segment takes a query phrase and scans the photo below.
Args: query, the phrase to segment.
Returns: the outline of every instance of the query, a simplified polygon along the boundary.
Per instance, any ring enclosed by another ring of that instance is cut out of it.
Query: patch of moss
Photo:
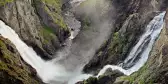
[[[120,78],[121,80],[125,80],[129,81],[129,84],[138,84],[136,83],[141,84],[153,84],[153,80],[148,77],[150,76],[148,75],[150,75],[148,69],[147,71],[148,67],[147,63],[136,72],[129,76],[125,76]],[[147,81],[148,78],[150,79],[148,80]]]
[[[53,33],[54,35],[54,30],[53,32],[52,28],[49,27],[45,25],[43,27],[45,31],[52,34]]]
[[[45,2],[45,9],[47,13],[51,16],[54,22],[62,28],[66,30],[68,30],[66,23],[64,21],[63,17],[61,13],[62,13],[61,6],[62,8],[62,4],[61,0],[42,0],[43,2],[44,4]]]
[[[91,77],[86,80],[84,80],[83,84],[97,84],[97,78],[95,77]]]
[[[88,30],[92,28],[90,28],[91,26],[91,21],[89,17],[85,15],[81,16],[83,18],[80,18],[80,19],[82,27],[82,30]]]
[[[44,44],[49,44],[47,43],[51,42],[52,39],[57,39],[56,35],[54,34],[53,30],[45,25],[46,26],[42,26],[44,27],[40,30],[40,35],[43,36],[44,40],[43,41]]]
[[[126,43],[126,39],[125,38],[120,36],[119,32],[115,32],[113,35],[113,38],[111,42],[109,47],[108,48],[108,49],[110,53],[108,54],[122,54],[123,52],[123,48],[124,48]]]
[[[13,2],[13,0],[0,0],[0,6],[4,5],[8,3]]]
[[[10,42],[5,39],[2,40],[2,36],[0,39],[0,54],[1,52],[0,57],[0,72],[3,73],[7,73],[9,77],[11,77],[14,79],[10,80],[14,83],[17,81],[13,81],[11,80],[16,80],[16,79],[20,81],[24,84],[38,84],[38,80],[37,82],[31,75],[31,72],[29,70],[28,66],[27,66],[20,61],[22,61],[18,53],[17,55],[17,52],[12,52],[9,50],[8,49],[6,44],[8,44],[8,46],[13,47],[14,47]],[[0,76],[1,80],[5,80],[8,81],[7,78],[3,78],[6,76],[2,76],[1,78]],[[2,83],[1,81],[0,83]],[[9,45],[10,44],[12,45]]]

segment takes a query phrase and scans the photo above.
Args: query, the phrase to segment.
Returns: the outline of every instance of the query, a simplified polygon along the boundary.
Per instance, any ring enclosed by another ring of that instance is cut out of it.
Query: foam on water
[[[36,69],[38,75],[43,81],[47,83],[51,81],[52,80],[64,81],[62,82],[69,80],[69,76],[73,75],[72,74],[67,72],[64,67],[57,64],[54,62],[58,59],[57,58],[51,61],[45,61],[38,56],[34,50],[30,47],[25,44],[19,37],[14,30],[9,27],[10,26],[5,25],[3,21],[0,21],[0,34],[4,37],[9,39],[16,47],[24,61],[31,65],[32,67]]]

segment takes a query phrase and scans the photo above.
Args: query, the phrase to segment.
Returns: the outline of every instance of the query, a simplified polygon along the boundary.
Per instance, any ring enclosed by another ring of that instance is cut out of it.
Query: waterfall
[[[129,75],[136,71],[137,71],[144,65],[147,60],[154,43],[161,31],[163,27],[164,20],[164,16],[166,12],[162,12],[164,13],[160,13],[157,17],[156,15],[153,20],[148,24],[146,28],[146,32],[140,37],[139,41],[132,49],[128,56],[124,61],[122,64],[116,65],[108,65],[104,66],[104,68],[100,70],[100,71],[97,76],[97,77],[105,73],[106,70],[110,68],[113,70],[118,70],[122,72],[126,75]],[[123,65],[123,67],[121,66],[118,65]]]
[[[45,61],[38,56],[34,50],[30,47],[25,44],[19,37],[14,30],[9,27],[10,26],[5,25],[3,21],[0,20],[0,33],[4,38],[8,38],[16,47],[24,61],[26,62],[34,68],[36,69],[37,73],[37,74],[45,83],[49,83],[49,82],[54,80],[56,81],[60,81],[62,82],[67,81],[69,80],[69,76],[73,75],[72,74],[67,72],[63,67],[63,66],[56,64],[55,62],[57,58],[52,60],[53,61]]]
[[[33,67],[37,71],[37,75],[44,81],[42,82],[53,84],[64,84],[69,82],[67,81],[75,80],[75,81],[80,79],[81,81],[83,78],[87,78],[91,76],[92,75],[86,74],[82,74],[81,71],[82,69],[74,71],[75,72],[68,72],[65,68],[65,67],[57,63],[57,61],[61,59],[61,55],[62,53],[57,54],[60,55],[59,57],[54,59],[50,61],[46,61],[44,60],[39,56],[36,53],[32,48],[28,46],[22,41],[14,30],[8,26],[2,21],[0,19],[0,33],[3,37],[8,39],[15,45],[17,49],[24,61]],[[71,45],[71,40],[76,36],[72,35],[71,36],[72,38],[67,39],[70,43]],[[72,84],[74,83],[70,83],[68,84]]]
[[[57,59],[58,60],[61,58],[56,58],[50,61],[46,61],[41,58],[36,53],[32,48],[28,46],[22,41],[14,30],[8,26],[2,21],[0,19],[0,34],[4,37],[8,39],[15,45],[17,49],[24,61],[31,65],[32,67],[36,69],[37,73],[38,76],[46,83],[55,84],[53,83],[60,84],[64,83],[63,84],[67,83],[69,84],[73,84],[78,81],[80,81],[89,77],[93,75],[91,74],[83,74],[81,73],[81,69],[77,70],[73,71],[75,72],[70,72],[65,69],[65,67],[57,63]],[[129,75],[136,71],[138,71],[144,64],[147,61],[148,57],[153,45],[161,30],[163,25],[163,18],[165,14],[165,11],[157,16],[150,22],[146,28],[146,32],[143,34],[139,40],[139,42],[135,45],[131,51],[128,56],[123,63],[123,67],[116,65],[107,65],[102,69],[100,71],[96,77],[100,76],[100,75],[104,74],[107,69],[110,68],[113,70],[118,70],[122,72],[127,75]],[[76,33],[75,32],[71,32],[71,36],[69,38],[70,40],[74,38],[76,35]],[[78,1],[85,1],[83,0],[79,0],[76,2],[75,1],[75,0],[71,2],[74,3],[80,4],[79,3]]]
[[[104,68],[100,70],[97,76],[94,77],[99,77],[99,76],[104,74],[105,73],[107,69],[118,70],[126,75],[129,75],[136,71],[137,71],[144,65],[148,58],[150,52],[154,43],[161,31],[163,27],[164,19],[163,21],[164,17],[164,16],[166,12],[162,12],[164,13],[160,13],[157,17],[156,15],[153,20],[148,24],[146,28],[146,32],[140,37],[139,41],[133,48],[126,59],[125,60],[124,62],[118,65],[107,65],[103,67]],[[80,77],[76,78],[75,79],[70,81],[69,84],[74,84],[79,81],[82,81],[82,79],[86,79],[90,77],[91,75],[92,77],[91,73],[90,75],[85,74],[88,76],[84,76],[84,75]],[[121,66],[122,64],[123,66],[123,67]]]

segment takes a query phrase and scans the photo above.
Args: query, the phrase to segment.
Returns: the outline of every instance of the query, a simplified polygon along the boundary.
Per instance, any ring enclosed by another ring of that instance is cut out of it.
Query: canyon
[[[167,11],[168,0],[5,0],[0,2],[0,74],[0,83],[5,84],[166,84],[168,83],[167,57],[167,32],[168,16]]]

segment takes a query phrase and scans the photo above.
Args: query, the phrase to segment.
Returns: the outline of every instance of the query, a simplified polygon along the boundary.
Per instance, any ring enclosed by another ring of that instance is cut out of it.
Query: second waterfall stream
[[[80,73],[76,76],[72,76],[75,74],[67,71],[66,72],[66,67],[60,65],[55,62],[57,58],[54,59],[50,61],[45,61],[38,56],[34,50],[30,47],[28,46],[22,41],[14,30],[8,26],[2,21],[0,21],[0,34],[4,37],[8,39],[14,44],[24,60],[26,62],[36,69],[38,75],[45,83],[49,83],[54,84],[56,81],[57,83],[55,84],[64,84],[68,83],[69,84],[73,84],[78,81],[85,79],[93,75],[87,74],[82,74],[82,71],[77,72],[75,73]],[[163,21],[165,13],[164,11],[163,13],[161,13],[152,20],[148,25],[145,32],[141,37],[138,42],[131,51],[130,53],[122,64],[122,66],[112,65],[107,65],[101,70],[97,76],[101,75],[109,68],[111,68],[113,70],[118,70],[122,72],[127,75],[129,75],[136,71],[138,71],[144,64],[147,61],[148,57],[149,54],[156,39],[161,31],[164,21]],[[137,59],[138,58],[140,59]],[[73,77],[75,78],[72,78]]]
[[[117,66],[115,65],[108,65],[104,66],[104,68],[99,72],[98,76],[102,75],[107,69],[111,68],[113,70],[118,70],[125,74],[125,75],[129,75],[136,71],[137,71],[145,64],[147,60],[151,50],[152,50],[153,45],[155,42],[161,31],[163,27],[164,21],[164,17],[166,12],[162,12],[164,13],[161,13],[157,16],[154,17],[152,21],[148,24],[145,30],[146,30],[145,32],[140,38],[138,42],[132,49],[125,60],[123,60],[125,61]]]

